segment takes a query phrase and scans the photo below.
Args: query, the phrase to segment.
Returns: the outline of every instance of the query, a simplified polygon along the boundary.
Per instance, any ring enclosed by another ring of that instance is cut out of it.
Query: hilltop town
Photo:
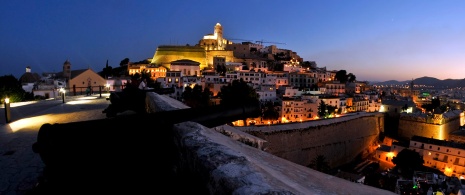
[[[150,79],[150,84],[163,88],[172,88],[175,92],[165,95],[183,102],[183,94],[187,88],[198,86],[211,92],[210,105],[219,104],[218,94],[222,88],[235,80],[242,80],[255,90],[261,103],[272,113],[260,117],[232,122],[235,127],[254,127],[290,124],[334,119],[373,113],[383,113],[385,117],[376,140],[371,140],[361,147],[369,148],[376,145],[371,151],[370,162],[383,162],[389,170],[395,166],[393,160],[404,149],[409,149],[419,153],[423,158],[425,166],[435,169],[447,176],[465,181],[465,134],[462,130],[465,122],[464,109],[465,91],[454,89],[436,89],[417,85],[413,82],[400,86],[389,86],[373,85],[366,81],[358,81],[355,74],[342,70],[329,70],[325,67],[319,67],[315,61],[305,61],[295,51],[279,48],[280,43],[258,41],[254,42],[248,41],[236,43],[223,37],[223,27],[219,23],[214,26],[214,34],[207,34],[195,45],[162,45],[157,48],[152,58],[148,58],[138,62],[122,61],[119,67],[112,68],[107,65],[101,73],[90,69],[80,70],[72,70],[71,62],[67,59],[63,65],[63,71],[56,73],[44,73],[41,77],[26,67],[26,73],[19,79],[25,91],[44,98],[60,98],[60,89],[64,89],[70,94],[83,94],[89,87],[92,93],[104,91],[110,92],[117,91],[145,76]]]

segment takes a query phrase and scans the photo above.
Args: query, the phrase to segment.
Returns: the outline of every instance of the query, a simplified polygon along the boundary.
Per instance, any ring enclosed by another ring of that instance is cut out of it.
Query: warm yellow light
[[[439,128],[438,139],[440,140],[444,140],[445,138],[445,134],[446,132],[444,130],[444,125],[440,125]]]
[[[392,152],[390,152],[386,155],[391,158],[394,156],[394,153]]]
[[[446,174],[444,175],[450,176],[452,172],[452,169],[448,167],[446,167],[444,173]]]
[[[106,88],[109,88],[110,86],[111,85],[107,83],[106,86]]]
[[[5,100],[5,104],[6,102],[8,105],[9,101],[9,98],[5,98],[4,102]]]
[[[383,105],[381,105],[380,108],[379,112],[385,112],[385,109]]]
[[[284,116],[283,118],[282,116],[281,121],[284,123],[288,122],[286,118]]]

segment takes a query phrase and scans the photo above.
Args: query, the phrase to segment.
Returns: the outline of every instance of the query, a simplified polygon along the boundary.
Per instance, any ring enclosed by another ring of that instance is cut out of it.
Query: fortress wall
[[[460,118],[455,118],[450,120],[444,124],[440,125],[421,122],[417,121],[407,120],[400,118],[399,123],[398,132],[398,136],[409,139],[414,135],[422,136],[425,137],[438,139],[445,140],[449,139],[449,134],[454,131],[458,130],[460,126]]]
[[[201,70],[206,67],[208,66],[206,58],[206,52],[203,48],[199,47],[179,46],[162,46],[158,47],[152,59],[151,63],[152,63],[165,66],[170,69],[170,63],[177,60],[184,59],[189,59],[200,63],[200,68]]]
[[[350,181],[322,173],[275,156],[269,153],[239,142],[214,130],[193,122],[182,122],[174,125],[172,129],[173,135],[172,139],[174,145],[161,149],[173,152],[172,156],[176,157],[172,167],[160,167],[175,170],[174,178],[167,178],[176,181],[177,187],[186,188],[193,194],[273,194],[277,195],[304,194],[367,194],[390,195],[395,193],[389,191],[355,183]],[[146,104],[150,112],[169,111],[169,110],[189,108],[180,102],[165,95],[159,95],[152,92],[147,95]],[[163,160],[170,159],[166,155]],[[157,152],[152,154],[157,156]]]
[[[319,121],[312,121],[294,124],[295,125],[287,124],[281,125],[286,127],[271,126],[253,127],[235,127],[241,130],[267,141],[267,147],[265,151],[293,162],[305,166],[309,165],[317,155],[324,155],[329,162],[331,167],[335,167],[349,162],[354,159],[357,155],[366,155],[372,152],[376,149],[379,133],[383,131],[384,121],[384,116],[379,113],[367,113],[365,114],[351,116],[345,119],[344,117]]]

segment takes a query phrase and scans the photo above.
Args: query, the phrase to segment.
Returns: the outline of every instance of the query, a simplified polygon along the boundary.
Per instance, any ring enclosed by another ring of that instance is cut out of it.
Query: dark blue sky
[[[434,1],[430,0],[375,0],[359,1],[335,0],[283,1],[272,0],[198,1],[184,1],[172,0],[168,1],[142,0],[138,1],[108,0],[48,0],[44,1],[30,0],[5,1],[0,1],[0,76],[12,74],[18,78],[24,73],[27,65],[36,73],[61,71],[63,62],[69,58],[73,69],[83,69],[89,67],[97,72],[102,70],[108,60],[110,66],[117,67],[122,59],[127,57],[133,62],[151,58],[159,45],[195,45],[205,35],[213,32],[214,25],[219,22],[223,27],[223,33],[226,38],[286,43],[276,45],[280,48],[293,50],[307,61],[316,61],[319,67],[326,67],[330,70],[345,70],[356,75],[358,80],[381,81],[393,79],[404,80],[426,76],[442,79],[465,79],[465,1],[461,0]]]

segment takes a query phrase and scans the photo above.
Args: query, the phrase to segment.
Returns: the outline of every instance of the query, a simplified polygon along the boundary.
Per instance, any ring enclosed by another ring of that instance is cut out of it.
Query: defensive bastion
[[[353,115],[335,118],[297,123],[268,126],[258,126],[236,127],[235,128],[260,138],[268,142],[265,150],[269,153],[301,165],[306,166],[319,155],[325,156],[329,161],[330,167],[336,167],[347,163],[353,160],[357,156],[364,158],[371,154],[378,146],[377,142],[380,132],[384,132],[384,115],[381,113],[359,113]]]
[[[177,186],[186,185],[192,187],[194,183],[196,187],[188,190],[193,193],[222,194],[375,194],[382,195],[395,193],[365,185],[352,182],[310,169],[299,164],[306,164],[309,158],[298,157],[298,153],[309,154],[320,152],[330,152],[327,154],[334,155],[339,150],[343,154],[339,155],[337,162],[330,162],[335,165],[349,158],[349,153],[356,153],[363,148],[362,145],[371,142],[382,128],[382,119],[376,115],[354,116],[354,119],[342,120],[334,124],[328,120],[326,124],[314,126],[310,125],[292,130],[280,130],[268,131],[257,129],[253,130],[257,136],[262,136],[269,141],[251,135],[247,135],[234,127],[223,125],[212,129],[193,122],[184,122],[173,125],[172,129],[174,133],[173,140],[178,161],[173,163],[172,169],[176,171],[176,177],[191,178],[187,179],[177,179],[187,183],[178,183]],[[154,93],[147,93],[146,102],[150,112],[157,112],[189,108],[182,103],[167,96]],[[235,139],[256,143],[256,148],[235,140]],[[343,146],[357,148],[359,149],[335,149]],[[300,163],[295,163],[280,157],[279,155]],[[225,136],[224,130],[227,130],[231,136]],[[317,131],[325,132],[321,136]],[[217,132],[222,129],[223,133]]]

